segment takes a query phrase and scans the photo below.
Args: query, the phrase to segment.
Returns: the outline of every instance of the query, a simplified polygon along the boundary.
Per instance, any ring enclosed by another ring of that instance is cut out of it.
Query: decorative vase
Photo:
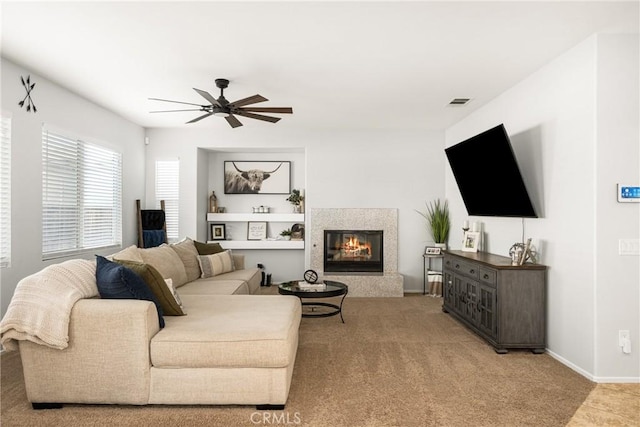
[[[442,250],[446,250],[447,248],[447,244],[445,243],[435,243],[435,247],[441,248]]]
[[[293,205],[293,212],[296,213],[301,213],[302,211],[302,209],[300,205]]]

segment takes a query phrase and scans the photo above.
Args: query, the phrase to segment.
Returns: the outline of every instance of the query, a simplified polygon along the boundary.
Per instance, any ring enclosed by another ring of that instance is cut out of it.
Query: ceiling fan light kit
[[[195,106],[200,108],[173,110],[151,111],[151,113],[197,111],[206,113],[187,122],[187,124],[196,122],[213,115],[225,118],[230,126],[235,128],[243,125],[235,115],[239,115],[245,117],[274,123],[278,122],[281,118],[255,113],[266,113],[293,114],[292,107],[244,107],[269,100],[260,95],[255,95],[232,102],[229,102],[224,96],[224,90],[229,86],[229,80],[220,78],[215,80],[215,84],[220,90],[220,95],[218,99],[214,98],[209,92],[194,88],[193,89],[211,104],[206,105],[156,98],[149,98],[150,100],[175,103]]]

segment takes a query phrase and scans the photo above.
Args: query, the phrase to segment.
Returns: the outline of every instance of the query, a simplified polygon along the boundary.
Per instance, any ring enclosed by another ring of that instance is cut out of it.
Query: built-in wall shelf
[[[304,213],[207,213],[207,223],[267,222],[276,223],[304,223]],[[304,240],[220,240],[212,242],[219,243],[225,249],[269,250],[274,249],[304,249]]]
[[[281,222],[304,223],[304,214],[300,213],[255,213],[257,214],[249,213],[207,213],[207,222],[247,222],[252,221]]]
[[[304,240],[255,240],[224,240],[222,241],[211,241],[208,243],[219,243],[223,249],[268,250],[275,249],[286,250],[284,249],[293,250],[304,249]]]

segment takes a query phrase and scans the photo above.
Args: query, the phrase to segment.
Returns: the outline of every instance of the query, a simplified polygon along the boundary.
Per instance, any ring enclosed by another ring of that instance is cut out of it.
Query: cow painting
[[[225,188],[225,194],[256,194],[261,193],[262,187],[266,180],[271,179],[279,182],[273,182],[270,188],[269,194],[285,194],[289,193],[289,162],[245,162],[227,161],[225,164],[225,176],[224,180]],[[274,166],[268,169],[260,166]],[[250,167],[243,167],[248,164]],[[278,187],[282,188],[278,192]],[[280,170],[279,174],[275,173]]]

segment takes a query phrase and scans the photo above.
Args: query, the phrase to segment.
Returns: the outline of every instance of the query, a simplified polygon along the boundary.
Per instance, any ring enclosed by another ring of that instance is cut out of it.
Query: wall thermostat
[[[618,202],[625,202],[623,203],[633,202],[640,203],[640,185],[629,185],[617,184],[617,196]]]

